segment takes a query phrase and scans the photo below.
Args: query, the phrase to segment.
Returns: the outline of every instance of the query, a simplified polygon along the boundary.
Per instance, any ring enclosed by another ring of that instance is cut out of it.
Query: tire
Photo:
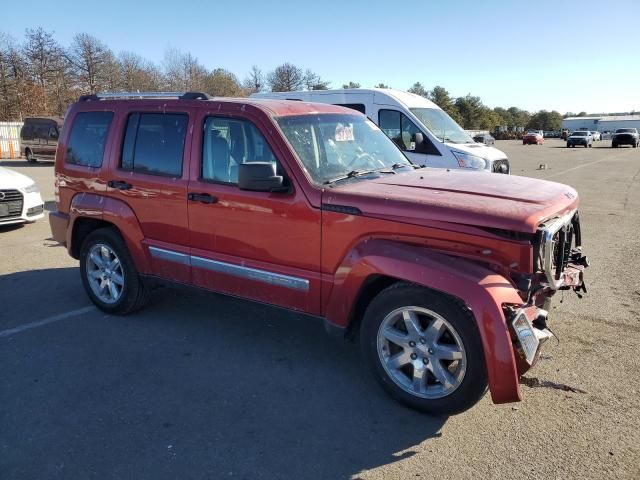
[[[480,400],[487,390],[487,377],[484,353],[479,332],[474,319],[471,314],[455,301],[414,284],[399,282],[385,289],[374,298],[366,310],[360,329],[360,346],[364,361],[380,385],[392,398],[409,407],[428,414],[442,415],[460,413],[470,408]],[[395,356],[399,365],[392,365],[388,360]],[[417,326],[411,329],[404,327],[405,331],[398,329],[408,324]],[[438,355],[438,350],[450,358],[446,360]],[[413,320],[405,321],[405,315]],[[419,373],[417,380],[412,376]],[[439,324],[439,330],[432,329]],[[398,342],[390,341],[389,336]]]
[[[120,234],[114,228],[101,228],[90,233],[83,242],[80,252],[80,273],[83,285],[87,294],[93,303],[100,309],[108,313],[124,315],[135,311],[143,307],[148,297],[148,291],[137,273],[134,263]],[[110,251],[111,255],[103,256],[105,251]],[[99,288],[99,284],[107,285],[104,289]],[[116,294],[114,294],[110,284],[113,284]],[[114,266],[114,259],[118,259],[118,264]],[[104,290],[104,295],[98,294]]]
[[[612,143],[612,148],[616,148],[619,146],[615,143]]]
[[[588,145],[588,148],[592,148],[593,146],[592,142],[591,144],[590,142]]]
[[[37,159],[33,156],[33,154],[31,150],[27,148],[25,151],[25,155],[26,159],[29,163],[37,163]]]

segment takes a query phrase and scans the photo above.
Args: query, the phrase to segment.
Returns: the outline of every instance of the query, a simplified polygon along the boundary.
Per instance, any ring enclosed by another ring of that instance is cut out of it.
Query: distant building
[[[569,117],[562,120],[562,128],[572,131],[582,129],[587,129],[592,131],[607,132],[612,132],[620,128],[637,128],[640,132],[640,115],[616,115],[614,116],[580,117]]]

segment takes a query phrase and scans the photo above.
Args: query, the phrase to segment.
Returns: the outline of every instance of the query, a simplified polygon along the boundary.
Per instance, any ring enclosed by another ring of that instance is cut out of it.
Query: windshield
[[[277,122],[285,136],[294,149],[303,165],[315,183],[323,184],[340,177],[346,176],[356,171],[365,172],[412,165],[391,140],[372,122],[362,115],[334,114],[314,115],[290,116],[278,118]]]
[[[616,133],[635,133],[635,129],[625,128],[623,129],[618,129],[617,128]]]
[[[587,136],[587,133],[589,132],[581,131],[576,131],[578,132],[573,132],[571,136]]]
[[[411,108],[410,110],[440,141],[457,144],[473,143],[472,139],[447,113],[440,109],[434,108]]]

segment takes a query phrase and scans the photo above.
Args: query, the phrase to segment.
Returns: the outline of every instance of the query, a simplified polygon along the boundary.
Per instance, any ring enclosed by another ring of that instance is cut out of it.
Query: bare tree
[[[96,38],[86,33],[81,33],[75,35],[67,56],[72,66],[73,72],[79,87],[83,92],[90,93],[95,93],[102,88],[109,87],[108,72],[113,55],[106,45]]]
[[[270,72],[268,76],[267,82],[272,92],[281,92],[302,90],[305,85],[305,76],[302,69],[290,63],[285,63],[277,67],[276,67],[274,71]]]
[[[23,48],[24,57],[27,63],[29,74],[33,81],[38,87],[38,100],[42,103],[42,112],[49,113],[48,102],[48,98],[51,92],[51,83],[61,69],[64,69],[64,56],[62,48],[55,39],[52,32],[45,31],[41,26],[35,29],[26,29],[25,42]]]
[[[190,53],[184,53],[175,49],[170,49],[165,52],[165,58],[163,64],[165,79],[168,89],[180,91],[199,91],[204,90],[206,77],[208,73],[205,67],[200,64],[197,58]]]
[[[264,75],[262,71],[255,65],[253,65],[248,75],[243,82],[243,86],[246,91],[250,94],[259,92],[264,90],[265,84]]]
[[[147,61],[135,53],[129,52],[121,52],[118,58],[118,62],[120,73],[120,89],[124,91],[156,91],[162,88],[162,75],[156,66],[152,63]]]

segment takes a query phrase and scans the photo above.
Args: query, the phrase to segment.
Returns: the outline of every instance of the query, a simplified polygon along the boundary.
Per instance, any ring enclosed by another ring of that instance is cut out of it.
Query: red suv
[[[105,312],[125,314],[142,307],[153,279],[187,284],[322,317],[329,331],[359,341],[365,359],[380,384],[396,399],[416,409],[433,413],[458,413],[477,403],[489,386],[494,403],[520,401],[519,377],[536,361],[540,345],[552,335],[546,327],[548,299],[559,289],[583,290],[583,269],[588,265],[582,253],[577,193],[565,185],[523,177],[420,168],[410,163],[390,139],[361,113],[333,105],[262,99],[209,99],[205,94],[189,93],[173,97],[168,94],[113,94],[84,96],[69,109],[59,142],[55,170],[57,210],[49,216],[53,235],[79,261],[82,280],[89,298]]]

